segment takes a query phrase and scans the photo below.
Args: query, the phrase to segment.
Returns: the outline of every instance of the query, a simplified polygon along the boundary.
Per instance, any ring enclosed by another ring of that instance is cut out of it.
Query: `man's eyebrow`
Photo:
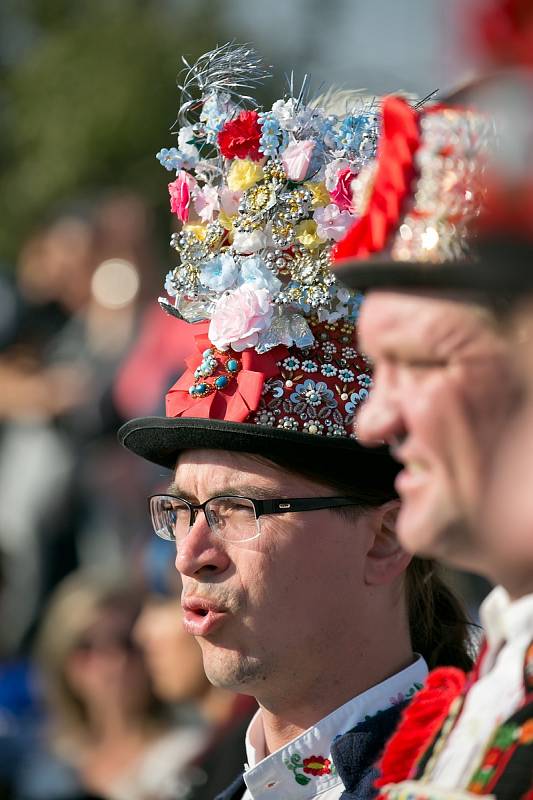
[[[218,488],[212,496],[238,495],[252,498],[253,499],[273,499],[283,495],[283,491],[275,487],[270,488],[249,484],[232,485],[230,484]],[[168,487],[167,494],[180,497],[192,503],[196,503],[198,499],[182,489],[173,481]]]

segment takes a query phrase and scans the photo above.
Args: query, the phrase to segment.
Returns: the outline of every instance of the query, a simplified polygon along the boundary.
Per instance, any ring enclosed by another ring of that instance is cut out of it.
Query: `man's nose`
[[[177,569],[181,574],[196,578],[209,577],[214,574],[224,572],[228,567],[231,561],[227,553],[224,541],[211,532],[204,512],[198,511],[195,516],[195,520],[188,533],[177,544],[177,551],[175,563]]]
[[[374,446],[384,443],[393,444],[399,440],[403,439],[406,433],[400,406],[395,395],[394,391],[379,385],[379,380],[375,378],[374,385],[367,400],[362,405],[357,412],[355,422],[358,441],[368,446]]]

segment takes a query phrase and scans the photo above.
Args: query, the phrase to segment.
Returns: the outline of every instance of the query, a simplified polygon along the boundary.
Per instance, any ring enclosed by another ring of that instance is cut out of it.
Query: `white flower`
[[[192,126],[185,126],[180,129],[178,135],[178,146],[180,151],[187,159],[192,167],[199,159],[199,151],[195,145],[189,143],[194,137],[194,131]]]
[[[291,97],[289,100],[285,101],[280,99],[272,104],[272,111],[280,123],[280,127],[287,130],[291,129],[290,123],[293,118],[295,113],[295,107],[294,109],[295,101]]]
[[[342,170],[350,167],[351,165],[347,159],[341,158],[336,158],[326,166],[324,180],[326,187],[330,192],[334,190],[337,184],[337,179],[338,173]]]
[[[266,234],[260,230],[256,230],[249,232],[242,232],[236,231],[234,236],[233,249],[240,254],[246,254],[258,252],[266,247],[267,241]]]

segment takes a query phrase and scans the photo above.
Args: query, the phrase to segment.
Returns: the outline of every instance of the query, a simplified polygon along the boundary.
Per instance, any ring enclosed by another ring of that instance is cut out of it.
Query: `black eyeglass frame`
[[[188,533],[195,522],[199,510],[203,511],[210,529],[213,533],[221,538],[219,533],[212,529],[210,521],[205,509],[208,504],[213,500],[229,498],[245,500],[253,504],[256,520],[263,515],[276,515],[286,513],[329,509],[361,505],[360,499],[340,496],[335,496],[308,498],[287,498],[257,499],[239,495],[222,494],[209,498],[201,504],[195,504],[177,495],[165,494],[153,494],[148,499],[150,516],[152,520],[152,501],[156,498],[167,498],[171,500],[178,500],[186,505],[189,509],[190,515]],[[250,539],[250,540],[260,535],[260,531]],[[171,541],[176,541],[174,537]]]

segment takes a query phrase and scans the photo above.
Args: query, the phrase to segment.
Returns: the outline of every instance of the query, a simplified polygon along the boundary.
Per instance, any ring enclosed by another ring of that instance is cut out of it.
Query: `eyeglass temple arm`
[[[327,498],[296,498],[273,500],[258,500],[254,501],[257,515],[286,513],[292,511],[320,510],[338,507],[360,505],[360,501],[353,498],[345,497],[331,497]]]

